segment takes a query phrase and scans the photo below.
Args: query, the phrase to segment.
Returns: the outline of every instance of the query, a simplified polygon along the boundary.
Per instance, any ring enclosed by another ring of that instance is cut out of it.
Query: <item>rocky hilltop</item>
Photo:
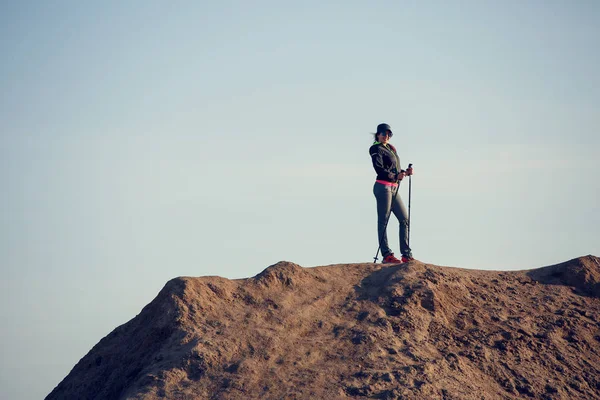
[[[398,265],[352,264],[305,268],[289,262],[278,262],[253,278],[233,280],[217,277],[181,277],[169,281],[153,301],[144,308],[140,314],[102,339],[49,395],[47,399],[329,399],[360,398],[395,399],[600,399],[600,259],[590,255],[547,267],[523,271],[486,271],[437,266],[414,261]]]

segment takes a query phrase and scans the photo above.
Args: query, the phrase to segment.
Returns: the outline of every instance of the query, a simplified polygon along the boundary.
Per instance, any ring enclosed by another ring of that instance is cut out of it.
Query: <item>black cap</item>
[[[389,125],[385,123],[382,123],[377,126],[377,134],[379,134],[384,133],[388,131],[392,132],[390,125]]]

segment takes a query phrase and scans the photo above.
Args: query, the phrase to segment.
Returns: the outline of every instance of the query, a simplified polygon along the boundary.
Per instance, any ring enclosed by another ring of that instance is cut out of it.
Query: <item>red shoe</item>
[[[413,257],[409,256],[405,256],[403,255],[401,259],[402,261],[400,262],[405,263],[406,263],[410,261],[413,261],[414,259]]]
[[[401,263],[404,262],[400,260],[395,257],[393,253],[390,253],[390,254],[384,257],[382,263]]]

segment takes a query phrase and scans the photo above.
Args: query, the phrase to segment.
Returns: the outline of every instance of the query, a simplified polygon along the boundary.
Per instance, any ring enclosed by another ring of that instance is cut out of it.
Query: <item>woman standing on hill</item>
[[[405,171],[400,168],[400,159],[394,146],[388,143],[393,134],[389,124],[382,123],[377,126],[377,131],[374,135],[375,141],[369,150],[374,168],[377,174],[373,190],[377,205],[379,247],[382,253],[384,263],[403,263],[414,259],[408,243],[408,217],[406,208],[401,198],[397,193],[399,189],[399,183],[405,176],[414,174],[411,166]],[[392,211],[400,223],[399,232],[401,260],[397,259],[388,245],[386,226],[391,211]]]

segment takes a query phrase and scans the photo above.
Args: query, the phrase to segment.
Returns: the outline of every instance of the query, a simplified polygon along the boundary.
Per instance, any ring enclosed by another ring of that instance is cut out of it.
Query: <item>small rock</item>
[[[392,382],[393,380],[393,375],[391,373],[387,372],[388,373],[384,373],[381,378],[385,381],[388,382]]]
[[[508,331],[505,331],[501,333],[504,339],[508,340],[512,340],[513,339],[513,335],[512,333]]]
[[[367,342],[368,340],[368,339],[367,335],[360,333],[359,333],[352,338],[352,343],[355,344],[362,344]]]
[[[554,386],[550,384],[547,384],[545,387],[546,392],[549,393],[558,393],[558,389]]]
[[[531,336],[529,333],[522,329],[518,329],[518,331],[517,332],[524,336],[528,337],[532,337]]]
[[[580,392],[583,392],[583,387],[581,383],[574,380],[571,380],[568,384],[570,387]]]
[[[368,386],[358,387],[354,386],[350,386],[345,388],[346,393],[351,396],[368,396],[370,389]]]
[[[494,343],[494,347],[501,351],[506,351],[507,349],[507,341],[505,340],[499,340]]]
[[[357,317],[358,320],[361,321],[365,320],[368,316],[370,314],[366,311],[362,311],[364,312],[360,312]]]
[[[352,376],[359,378],[367,378],[369,375],[364,371],[360,371],[356,373]]]
[[[516,392],[516,388],[514,384],[511,380],[507,379],[506,379],[502,382],[502,386],[506,389],[505,390],[510,393],[514,393]]]
[[[528,395],[526,396],[533,397],[535,394],[533,388],[530,384],[526,384],[520,383],[516,385],[516,390],[521,394]]]

